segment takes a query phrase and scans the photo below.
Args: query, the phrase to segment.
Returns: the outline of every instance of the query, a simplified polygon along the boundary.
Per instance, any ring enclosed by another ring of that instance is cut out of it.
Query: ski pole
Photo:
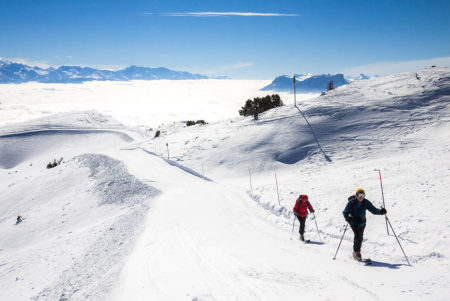
[[[292,228],[291,239],[290,237],[291,241],[293,237],[294,228],[296,217],[294,214],[294,220]]]
[[[373,171],[378,171],[379,175],[380,184],[381,188],[382,195],[383,207],[386,208],[385,203],[384,197],[384,193],[382,183],[381,173],[380,169],[376,169]],[[385,217],[386,225],[387,234],[390,235],[389,232],[388,224],[386,215]]]
[[[314,211],[313,213],[314,219],[316,227],[318,234],[320,240],[322,241],[321,236],[320,238],[320,233],[318,227],[315,215]]]
[[[348,227],[348,223],[347,223],[345,228],[344,231],[343,235],[342,236],[339,244],[334,257],[333,256],[333,260],[335,260],[339,249],[343,239],[346,231]]]
[[[411,265],[407,257],[407,256],[404,251],[396,234],[389,220],[385,214],[386,218],[387,222],[388,222],[390,227],[393,232],[394,236],[395,236],[400,247],[406,259],[406,262],[407,260],[409,266],[411,266]]]

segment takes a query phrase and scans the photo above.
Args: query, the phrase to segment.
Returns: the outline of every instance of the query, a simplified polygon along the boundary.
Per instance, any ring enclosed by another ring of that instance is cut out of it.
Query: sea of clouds
[[[81,84],[50,84],[40,83],[6,84],[0,85],[0,126],[7,124],[26,121],[35,118],[57,113],[78,110],[96,110],[109,115],[130,126],[144,125],[150,127],[156,127],[161,124],[170,122],[202,119],[208,122],[239,116],[238,111],[249,98],[271,94],[269,91],[258,91],[271,82],[267,80],[222,80],[208,79],[206,80],[163,80],[118,82],[104,81],[94,81]],[[293,94],[279,93],[285,103],[293,103]],[[316,94],[302,94],[297,96],[297,100],[312,98]]]

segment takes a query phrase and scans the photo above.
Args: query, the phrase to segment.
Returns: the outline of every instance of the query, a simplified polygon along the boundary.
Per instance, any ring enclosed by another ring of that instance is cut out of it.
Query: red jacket
[[[296,201],[296,203],[292,211],[301,217],[306,217],[308,213],[307,211],[307,207],[311,213],[313,209],[309,201],[308,202],[308,197],[305,195],[300,195],[300,196]]]

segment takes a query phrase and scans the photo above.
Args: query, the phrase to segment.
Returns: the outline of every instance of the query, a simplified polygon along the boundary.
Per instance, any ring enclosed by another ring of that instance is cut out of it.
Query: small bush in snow
[[[191,126],[197,124],[205,125],[207,123],[203,120],[201,120],[193,121],[190,120],[186,122],[186,126]]]
[[[248,99],[243,107],[239,110],[239,114],[242,116],[254,115],[256,116],[260,113],[264,112],[273,108],[278,107],[284,105],[278,93],[273,95],[268,95],[261,98],[257,97],[252,100]]]
[[[63,157],[62,157],[57,161],[55,158],[53,162],[49,162],[46,167],[48,169],[53,168],[59,165],[63,161]]]

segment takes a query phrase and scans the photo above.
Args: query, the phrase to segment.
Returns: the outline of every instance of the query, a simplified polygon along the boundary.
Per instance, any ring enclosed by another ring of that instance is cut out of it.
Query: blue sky
[[[275,1],[210,1],[206,0],[184,1],[147,1],[79,0],[75,1],[57,0],[0,0],[0,58],[25,62],[40,66],[80,65],[101,68],[121,68],[132,64],[151,67],[165,67],[210,75],[227,75],[233,78],[269,79],[281,74],[308,73],[333,73],[337,72],[378,74],[407,71],[431,64],[450,65],[450,1],[368,1],[321,1],[317,0]]]

